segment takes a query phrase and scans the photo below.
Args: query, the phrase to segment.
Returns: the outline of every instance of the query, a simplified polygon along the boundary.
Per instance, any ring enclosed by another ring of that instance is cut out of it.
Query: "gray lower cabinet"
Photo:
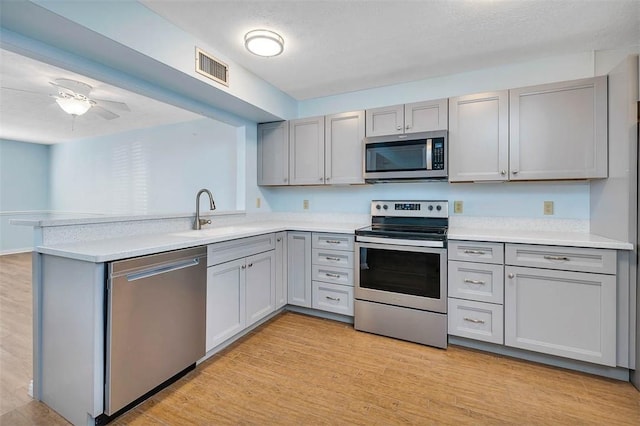
[[[312,303],[311,296],[312,290],[311,275],[311,232],[288,232],[287,238],[288,300],[288,304],[305,307],[311,307]]]
[[[616,366],[616,295],[615,251],[561,247],[506,244],[505,287],[505,345],[613,367]],[[583,267],[588,270],[599,264],[604,273],[582,272],[575,271],[577,265],[585,262],[593,264]],[[536,263],[538,267],[527,266],[532,262]],[[607,262],[612,257],[614,263]]]
[[[354,235],[342,234],[312,233],[312,308],[350,316],[354,316]]]
[[[276,232],[275,261],[275,280],[276,302],[276,309],[284,307],[288,302],[288,282],[287,277],[288,273],[287,262],[287,232]]]
[[[207,291],[206,340],[206,351],[210,350],[276,310],[276,288],[275,284],[276,268],[275,234],[262,235],[208,245]]]

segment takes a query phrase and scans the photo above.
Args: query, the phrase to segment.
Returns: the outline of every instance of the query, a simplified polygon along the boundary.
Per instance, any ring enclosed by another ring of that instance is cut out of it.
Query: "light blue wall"
[[[522,217],[543,217],[543,201],[554,201],[554,218],[573,219],[589,219],[589,182],[517,183],[466,184],[449,184],[445,182],[418,182],[414,183],[388,183],[356,186],[294,187],[263,188],[262,193],[273,211],[286,211],[303,212],[303,200],[309,200],[309,212],[369,213],[369,201],[376,199],[438,199],[463,201],[463,215],[471,216]],[[449,214],[454,215],[452,209]]]
[[[238,148],[245,141],[238,141],[236,128],[210,119],[201,119],[190,122],[133,131],[97,138],[53,145],[51,156],[51,206],[54,211],[113,214],[168,214],[193,212],[195,208],[195,195],[200,188],[207,188],[212,191],[218,210],[237,210]]]
[[[33,244],[33,233],[31,228],[9,224],[10,219],[23,217],[30,213],[48,211],[50,198],[48,182],[49,172],[50,147],[46,145],[4,140],[0,140],[0,254],[30,249]]]

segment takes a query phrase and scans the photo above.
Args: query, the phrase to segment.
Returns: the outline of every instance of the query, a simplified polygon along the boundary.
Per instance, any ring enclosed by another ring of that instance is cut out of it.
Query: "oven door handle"
[[[423,247],[444,248],[444,241],[418,240],[405,239],[385,238],[379,237],[361,236],[356,236],[356,242],[372,243],[379,244],[389,245],[404,246]]]

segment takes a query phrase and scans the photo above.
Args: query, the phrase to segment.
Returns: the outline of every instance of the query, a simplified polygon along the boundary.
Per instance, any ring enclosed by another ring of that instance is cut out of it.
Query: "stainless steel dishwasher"
[[[105,404],[105,414],[111,416],[139,399],[180,372],[194,365],[196,361],[205,355],[206,295],[206,247],[199,247],[113,262],[109,265],[107,322]]]

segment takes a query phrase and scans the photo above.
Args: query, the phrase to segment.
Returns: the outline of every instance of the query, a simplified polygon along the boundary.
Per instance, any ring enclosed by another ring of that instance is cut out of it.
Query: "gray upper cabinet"
[[[257,177],[258,185],[288,185],[289,175],[289,127],[288,122],[281,122],[266,123],[258,125],[258,132]]]
[[[324,116],[292,120],[289,123],[289,171],[290,185],[313,185],[324,184],[325,180],[324,176],[325,170],[324,152],[325,146],[324,140],[325,124]]]
[[[450,111],[449,134],[449,178],[450,182],[473,181],[581,179],[607,177],[608,154],[607,145],[607,76],[600,77],[451,98],[449,102]]]
[[[371,109],[366,111],[366,136],[368,137],[409,133],[447,129],[448,115],[447,99],[440,99],[429,101]]]
[[[324,175],[326,184],[355,184],[364,183],[363,168],[363,142],[365,131],[365,124],[364,110],[325,116],[325,170]]]
[[[450,98],[449,103],[449,178],[450,182],[469,181],[508,180],[509,146],[509,128],[508,91],[498,91]]]
[[[607,76],[515,89],[510,91],[510,180],[568,179],[601,178],[607,177]]]

